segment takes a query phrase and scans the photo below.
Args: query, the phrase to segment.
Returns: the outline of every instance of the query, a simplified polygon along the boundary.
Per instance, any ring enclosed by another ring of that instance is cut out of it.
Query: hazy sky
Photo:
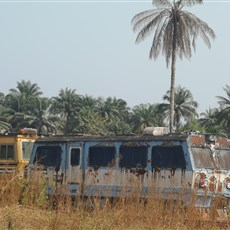
[[[86,1],[22,1],[0,0],[0,75],[1,79],[0,92],[7,94],[10,88],[16,88],[17,81],[28,80],[38,84],[46,97],[57,96],[60,90],[65,88],[76,89],[77,94],[108,98],[109,96],[124,99],[130,107],[144,103],[162,103],[162,97],[170,87],[170,69],[166,69],[165,58],[160,56],[156,61],[148,59],[151,42],[150,38],[138,45],[134,44],[136,36],[132,31],[131,20],[134,15],[142,11],[152,8],[152,1]],[[190,90],[194,98],[199,104],[198,112],[203,112],[210,107],[218,107],[216,96],[226,96],[223,87],[229,83],[230,55],[230,42],[229,19],[230,1],[206,1],[201,5],[186,9],[208,23],[215,32],[217,36],[210,50],[201,39],[197,39],[197,49],[190,60],[178,60],[176,72],[176,85],[180,85]]]

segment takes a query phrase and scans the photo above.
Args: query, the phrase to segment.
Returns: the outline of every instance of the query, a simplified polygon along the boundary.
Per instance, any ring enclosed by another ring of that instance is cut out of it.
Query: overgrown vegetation
[[[0,217],[1,229],[35,229],[53,229],[57,230],[66,229],[80,229],[84,230],[101,229],[135,229],[139,230],[154,229],[175,229],[179,230],[190,229],[229,229],[230,225],[230,218],[226,213],[222,212],[217,213],[217,209],[213,206],[210,210],[200,209],[196,209],[192,204],[189,208],[182,204],[177,200],[165,202],[165,201],[158,199],[140,200],[136,195],[128,199],[121,198],[112,203],[107,199],[102,207],[100,199],[95,198],[92,202],[92,199],[79,199],[74,203],[70,197],[63,196],[59,196],[58,202],[54,203],[54,199],[48,199],[45,190],[45,181],[38,175],[30,181],[24,180],[11,181],[13,182],[0,192]]]
[[[96,98],[86,95],[84,96],[77,93],[75,89],[61,89],[58,96],[50,98],[44,97],[40,87],[35,83],[23,81],[17,83],[16,88],[10,89],[8,94],[0,93],[0,130],[5,130],[11,128],[20,128],[29,127],[38,129],[39,132],[48,131],[49,133],[64,134],[74,133],[104,135],[117,135],[135,133],[141,133],[145,127],[152,126],[169,126],[170,96],[168,91],[163,97],[163,102],[154,104],[143,104],[137,105],[132,108],[128,107],[127,102],[122,99],[109,97],[105,99],[103,98]],[[191,92],[187,89],[180,86],[176,87],[175,92],[175,105],[174,124],[175,132],[193,130],[225,136],[230,136],[230,125],[229,121],[230,111],[230,86],[226,85],[224,89],[227,96],[217,96],[219,108],[209,108],[199,116],[197,112],[198,102],[194,100]]]

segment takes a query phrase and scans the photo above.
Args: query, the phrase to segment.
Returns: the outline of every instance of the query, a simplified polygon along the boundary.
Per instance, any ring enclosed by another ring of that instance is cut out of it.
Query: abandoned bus
[[[30,155],[31,155],[34,142],[38,137],[37,134],[37,129],[25,128],[23,129],[14,129],[7,131],[5,131],[0,134],[0,181],[1,187],[6,184],[7,181],[15,175],[22,177],[24,168],[29,164]]]
[[[109,136],[60,135],[40,138],[35,142],[30,161],[29,167],[30,175],[37,171],[46,177],[48,194],[51,195],[60,188],[64,189],[66,193],[72,196],[78,195],[92,197],[109,197],[114,198],[122,196],[130,196],[137,192],[142,197],[149,198],[159,196],[166,198],[180,197],[187,205],[196,194],[195,205],[201,207],[210,207],[212,199],[218,196],[230,201],[230,140],[209,135],[203,135],[192,133],[170,134],[158,128],[149,129],[141,135]]]

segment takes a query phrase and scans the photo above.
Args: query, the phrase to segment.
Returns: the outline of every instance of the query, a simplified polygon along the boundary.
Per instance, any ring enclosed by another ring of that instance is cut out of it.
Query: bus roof
[[[106,136],[86,135],[58,135],[41,137],[35,141],[40,143],[55,142],[91,142],[95,141],[106,142],[110,141],[112,142],[127,141],[125,142],[134,141],[158,141],[156,140],[163,141],[161,140],[168,141],[182,141],[187,139],[188,135],[186,134],[169,134],[165,135],[156,135],[158,136],[150,135],[136,135]]]

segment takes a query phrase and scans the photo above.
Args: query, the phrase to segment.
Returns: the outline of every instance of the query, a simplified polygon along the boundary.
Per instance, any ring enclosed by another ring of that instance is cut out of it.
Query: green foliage
[[[187,89],[180,86],[175,87],[175,93],[174,114],[174,126],[178,132],[181,128],[182,128],[184,124],[189,122],[192,121],[198,117],[196,110],[198,106],[198,103],[194,100],[191,92]],[[163,103],[162,103],[158,105],[158,112],[163,116],[165,120],[168,120],[170,115],[170,91],[166,91],[168,92],[163,96],[163,100],[167,102]]]
[[[133,130],[131,125],[130,124],[123,121],[114,121],[116,122],[111,122],[106,125],[106,130],[108,130],[107,133],[109,135],[123,135],[132,134],[132,130]]]
[[[133,127],[134,132],[137,133],[142,133],[143,131],[146,127],[155,126],[164,126],[163,122],[163,118],[157,109],[158,107],[158,105],[145,104],[141,104],[139,105],[134,107],[131,114],[130,121]]]
[[[216,97],[220,100],[218,102],[220,106],[219,114],[218,112],[217,118],[219,122],[223,128],[223,132],[229,137],[230,137],[230,85],[227,85],[223,88],[227,96],[228,97],[218,96]]]
[[[45,130],[49,133],[56,134],[83,134],[106,135],[122,135],[134,133],[140,134],[146,126],[168,126],[170,107],[170,95],[169,90],[163,97],[164,103],[150,104],[142,104],[129,108],[124,100],[111,97],[104,99],[100,97],[96,98],[86,95],[84,96],[77,94],[75,89],[61,89],[57,97],[48,98],[41,96],[41,91],[38,85],[30,82],[21,81],[17,83],[17,89],[10,89],[10,93],[6,95],[0,92],[0,130],[5,130],[12,127],[22,128],[27,127],[36,128],[38,131]],[[180,86],[175,88],[175,108],[174,125],[177,131],[197,130],[201,132],[211,133],[226,136],[230,136],[229,99],[229,86],[227,85],[223,88],[228,97],[217,96],[219,105],[219,108],[210,109],[198,115],[196,111],[198,104],[193,98],[192,93],[187,89]],[[16,98],[18,96],[18,104],[15,104]]]
[[[47,192],[46,185],[47,182],[43,176],[38,173],[36,173],[29,179],[31,180],[25,180],[23,185],[22,188],[21,203],[24,205],[31,205],[42,208],[47,208],[49,205],[49,201],[47,196]]]
[[[179,130],[177,131],[184,132],[191,132],[189,131],[193,132],[197,132],[201,134],[204,133],[203,130],[202,126],[201,126],[197,120],[193,120],[188,122]]]

